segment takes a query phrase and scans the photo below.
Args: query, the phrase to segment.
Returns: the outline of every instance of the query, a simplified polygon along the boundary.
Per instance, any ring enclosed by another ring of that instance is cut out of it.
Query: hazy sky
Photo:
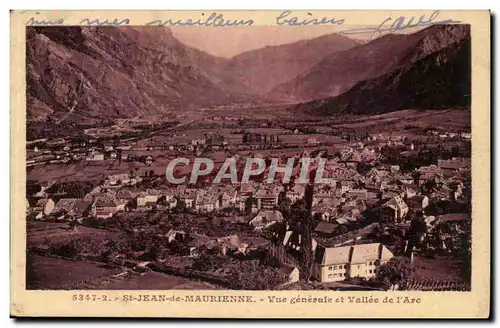
[[[183,43],[216,56],[225,57],[231,57],[240,53],[270,45],[276,45],[294,42],[304,39],[308,39],[337,32],[336,27],[326,26],[293,27],[271,26],[258,26],[246,27],[241,27],[220,28],[206,27],[171,27],[174,36]],[[349,36],[353,38],[356,36]]]
[[[224,57],[231,57],[243,52],[260,48],[266,46],[290,43],[305,39],[310,39],[324,35],[338,32],[343,30],[369,27],[356,25],[344,26],[319,26],[264,26],[216,28],[212,27],[170,27],[175,37],[183,43],[208,53],[215,56]],[[367,41],[371,36],[370,32],[366,34],[351,34],[346,36],[350,38]],[[414,33],[423,27],[405,29],[402,33]]]

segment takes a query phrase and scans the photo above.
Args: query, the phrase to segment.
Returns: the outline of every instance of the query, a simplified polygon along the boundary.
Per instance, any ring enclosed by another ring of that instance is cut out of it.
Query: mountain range
[[[27,27],[26,57],[27,109],[28,119],[43,120],[49,117],[59,117],[72,113],[93,117],[126,117],[154,114],[174,114],[186,109],[193,110],[220,105],[274,102],[301,103],[292,108],[314,114],[331,115],[342,113],[371,113],[389,111],[412,106],[434,109],[449,106],[466,106],[470,101],[470,34],[468,25],[435,25],[413,34],[389,35],[364,43],[335,34],[278,46],[270,46],[240,54],[232,58],[219,58],[190,47],[177,40],[168,28],[152,27]]]

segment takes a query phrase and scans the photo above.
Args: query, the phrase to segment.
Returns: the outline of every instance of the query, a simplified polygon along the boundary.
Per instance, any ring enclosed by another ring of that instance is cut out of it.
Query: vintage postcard
[[[490,12],[482,11],[39,11],[11,11],[11,316],[259,318],[488,318],[490,314]]]

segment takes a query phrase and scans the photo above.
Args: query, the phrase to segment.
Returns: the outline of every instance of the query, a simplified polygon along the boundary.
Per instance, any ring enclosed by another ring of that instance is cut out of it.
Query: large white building
[[[358,277],[363,278],[370,278],[375,276],[377,268],[391,259],[393,256],[392,252],[385,246],[379,243],[373,243],[371,244],[364,244],[351,246],[335,247],[328,248],[318,247],[315,254],[315,261],[313,265],[313,275],[315,279],[321,282],[326,282],[341,281],[350,278]]]

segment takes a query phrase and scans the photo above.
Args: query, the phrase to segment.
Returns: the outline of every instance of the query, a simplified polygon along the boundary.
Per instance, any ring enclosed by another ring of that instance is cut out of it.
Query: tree
[[[407,248],[410,253],[414,246],[416,247],[420,247],[420,241],[423,235],[424,236],[427,232],[427,225],[423,217],[416,217],[411,220],[410,227],[408,231],[409,241],[409,246],[411,245],[412,246]]]
[[[186,210],[186,204],[184,200],[180,198],[178,198],[177,201],[175,208],[175,211],[179,213],[185,212]]]
[[[230,261],[226,256],[224,256],[217,254],[210,254],[205,251],[202,251],[200,256],[191,264],[191,269],[199,271],[214,271],[222,267]]]
[[[231,266],[231,267],[227,276],[230,283],[230,288],[238,290],[270,290],[285,282],[285,276],[279,269],[262,265],[259,265],[259,261],[240,261],[237,266]]]
[[[250,197],[245,200],[245,212],[247,216],[251,215],[252,213],[252,209],[254,204],[256,204],[257,200],[257,199],[253,197]]]
[[[405,290],[409,279],[413,271],[411,264],[408,258],[404,257],[393,257],[390,261],[378,267],[375,279],[383,285],[386,290],[390,289],[394,290],[397,284],[399,286],[399,290]]]
[[[279,210],[282,214],[284,218],[288,218],[290,214],[291,210],[291,207],[292,203],[290,199],[286,197],[286,194],[285,194],[281,196],[283,197],[279,197],[278,204]]]

